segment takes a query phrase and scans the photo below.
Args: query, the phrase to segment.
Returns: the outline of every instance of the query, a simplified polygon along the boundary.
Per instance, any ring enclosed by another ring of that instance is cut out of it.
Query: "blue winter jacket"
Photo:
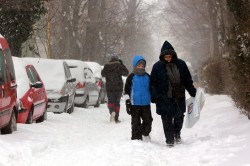
[[[151,105],[150,104],[151,100],[150,87],[150,77],[148,73],[146,73],[143,75],[138,75],[134,73],[131,73],[127,78],[125,86],[125,94],[129,95],[131,102],[132,105],[141,106]],[[133,63],[133,67],[137,67],[136,66],[139,60],[145,60],[142,56],[138,55],[137,54],[134,58]]]

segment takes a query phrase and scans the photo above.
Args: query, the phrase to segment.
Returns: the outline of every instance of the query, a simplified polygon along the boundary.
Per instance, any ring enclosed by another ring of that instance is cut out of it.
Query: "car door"
[[[43,87],[29,87],[31,88],[30,91],[32,96],[31,96],[33,100],[34,108],[33,116],[35,117],[39,116],[43,114],[45,109],[46,109],[46,102],[45,95],[45,91]],[[26,68],[27,74],[31,85],[32,84],[36,84],[38,82],[42,82],[38,76],[36,71],[34,67],[31,65],[27,65]]]
[[[16,100],[16,86],[17,88],[15,77],[15,73],[12,59],[9,48],[4,50],[0,49],[1,63],[2,82],[1,85],[1,110],[0,114],[1,118],[1,124],[5,124],[8,123],[12,113],[13,105],[15,104]]]
[[[68,92],[69,96],[68,106],[69,106],[73,105],[74,101],[75,93],[75,86],[73,82],[69,80],[73,79],[72,78],[71,73],[68,66],[66,62],[63,62],[65,72],[66,82],[67,80],[66,84],[67,88],[66,88]]]
[[[84,68],[84,76],[87,84],[89,96],[89,101],[91,104],[95,104],[97,102],[99,93],[98,92],[98,88],[95,83],[95,78],[94,78],[92,70],[89,68]]]
[[[4,85],[6,81],[4,80],[8,79],[6,77],[7,72],[6,74],[6,66],[4,57],[2,49],[0,49],[0,88],[1,92],[0,97],[0,126],[4,125],[3,124],[2,119],[3,110],[3,106],[2,103],[4,99],[4,89],[5,85]]]

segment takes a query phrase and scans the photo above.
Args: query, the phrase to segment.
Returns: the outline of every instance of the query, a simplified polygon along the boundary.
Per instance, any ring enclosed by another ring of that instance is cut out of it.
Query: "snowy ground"
[[[125,113],[125,106],[124,101],[121,102],[122,108],[120,117],[121,123],[117,124],[109,122],[109,117],[108,110],[104,104],[99,108],[90,107],[89,109],[75,108],[74,114],[57,114],[49,113],[47,121],[39,124],[33,123],[32,125],[22,124],[18,124],[18,131],[10,135],[0,135],[0,166],[14,166],[18,165],[25,166],[104,166],[167,166],[165,165],[175,166],[250,166],[250,121],[245,117],[239,114],[239,110],[235,108],[230,98],[226,96],[212,96],[206,95],[206,101],[205,106],[201,113],[200,121],[191,129],[183,128],[182,133],[182,137],[185,142],[170,149],[166,147],[160,116],[156,115],[155,111],[155,105],[152,105],[152,111],[154,120],[151,134],[152,142],[134,141],[130,141],[131,133],[130,116]]]

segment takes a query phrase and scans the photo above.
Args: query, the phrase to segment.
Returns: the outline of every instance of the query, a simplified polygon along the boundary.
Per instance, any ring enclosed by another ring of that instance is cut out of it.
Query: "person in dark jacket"
[[[112,56],[110,61],[108,62],[110,63],[105,64],[103,69],[101,73],[102,76],[106,78],[106,88],[108,101],[108,105],[109,111],[111,115],[110,120],[111,122],[114,121],[117,123],[119,122],[120,100],[122,95],[123,89],[123,85],[122,76],[127,76],[129,73],[128,69],[126,68],[122,62],[118,57],[119,56]]]
[[[143,140],[147,141],[151,140],[149,135],[151,131],[151,127],[153,119],[151,114],[150,101],[151,103],[150,84],[150,78],[149,74],[145,72],[146,61],[145,60],[142,56],[138,55],[137,54],[134,58],[133,63],[133,72],[127,77],[125,85],[125,93],[124,97],[126,101],[126,109],[128,114],[131,115],[132,135],[131,139],[134,140],[142,140],[142,136],[143,136]]]
[[[184,115],[186,109],[185,100],[185,89],[189,92],[190,96],[195,97],[196,93],[196,90],[193,84],[192,78],[189,70],[185,62],[177,57],[177,55],[172,45],[167,41],[165,41],[161,49],[160,60],[154,64],[151,73],[151,77],[152,89],[151,93],[152,97],[151,101],[156,104],[156,110],[157,114],[161,115],[163,126],[164,132],[166,139],[167,146],[172,147],[174,146],[174,143],[181,144],[181,130],[183,125]]]

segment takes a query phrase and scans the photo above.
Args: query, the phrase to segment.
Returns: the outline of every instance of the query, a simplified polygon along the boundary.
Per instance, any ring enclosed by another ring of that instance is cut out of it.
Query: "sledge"
[[[192,128],[198,121],[200,117],[200,113],[204,105],[205,101],[204,93],[202,89],[200,88],[198,88],[197,91],[195,98],[191,97],[188,99],[186,101],[187,110],[186,115],[185,124],[186,128]]]

